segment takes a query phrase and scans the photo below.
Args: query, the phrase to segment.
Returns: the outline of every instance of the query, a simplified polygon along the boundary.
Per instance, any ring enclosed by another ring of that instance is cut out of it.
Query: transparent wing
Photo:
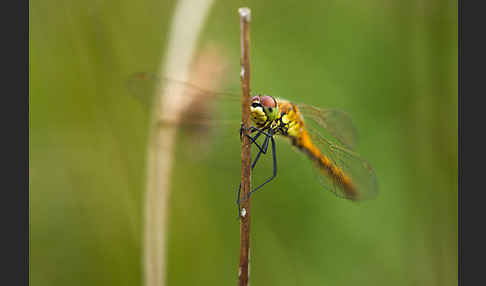
[[[130,76],[126,81],[126,86],[129,94],[138,100],[146,107],[151,107],[156,90],[158,82],[158,77],[150,73],[140,72],[141,73],[136,73]]]
[[[211,150],[218,150],[232,144],[239,144],[239,130],[241,122],[241,96],[237,92],[227,92],[210,90],[217,86],[214,82],[219,82],[219,79],[211,78],[212,82],[195,80],[187,82],[165,77],[160,77],[153,73],[147,72],[139,72],[131,75],[124,80],[127,90],[125,94],[133,98],[148,112],[154,107],[156,102],[155,97],[160,88],[163,92],[163,96],[188,96],[190,104],[184,104],[184,108],[176,120],[170,120],[171,116],[160,115],[161,120],[157,123],[159,128],[163,129],[169,126],[177,125],[180,131],[178,145],[183,149],[190,150],[190,152],[182,152],[183,156],[191,160],[204,160]]]
[[[185,115],[180,124],[193,125],[218,124],[232,124],[240,122],[238,113],[232,114],[225,112],[220,107],[230,103],[236,111],[240,107],[239,103],[241,96],[235,92],[229,91],[217,91],[204,88],[196,84],[165,77],[160,77],[148,72],[139,72],[130,76],[126,82],[129,93],[146,107],[149,108],[153,107],[157,86],[168,88],[165,90],[172,90],[168,87],[176,87],[182,91],[183,96],[191,96],[197,99],[184,113]]]
[[[358,133],[349,115],[343,111],[336,109],[329,109],[321,108],[301,103],[296,104],[300,110],[306,122],[311,122],[323,129],[330,135],[338,140],[338,141],[349,149],[353,149],[355,147],[358,140]]]
[[[138,72],[130,76],[126,82],[129,93],[146,105],[149,106],[153,103],[153,98],[156,91],[157,85],[162,85],[172,86],[176,85],[184,89],[186,95],[193,95],[194,93],[201,94],[206,97],[217,98],[223,100],[241,100],[241,95],[236,91],[218,91],[207,89],[197,84],[183,81],[167,77],[161,77],[149,72]]]
[[[321,133],[321,129],[318,127],[306,125],[306,127],[316,147],[318,147],[321,152],[330,159],[332,163],[341,169],[345,175],[349,177],[357,192],[356,194],[350,194],[347,192],[333,180],[321,172],[318,172],[319,178],[324,187],[332,192],[337,196],[355,201],[370,199],[376,197],[378,188],[375,173],[373,169],[369,163],[363,159],[356,153],[325,137]]]

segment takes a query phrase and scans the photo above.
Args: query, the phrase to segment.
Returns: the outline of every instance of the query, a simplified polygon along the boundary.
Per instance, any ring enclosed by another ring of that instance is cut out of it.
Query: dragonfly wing
[[[179,96],[188,97],[177,101],[182,102],[190,98],[190,104],[186,105],[175,120],[165,114],[158,116],[157,128],[162,128],[177,126],[186,140],[181,140],[178,144],[192,144],[186,148],[192,151],[183,153],[191,160],[204,158],[211,146],[221,146],[238,142],[238,132],[241,122],[240,110],[241,106],[241,96],[236,92],[216,91],[202,86],[210,86],[211,83],[196,82],[192,83],[165,77],[161,77],[149,72],[140,72],[130,75],[125,81],[127,91],[126,95],[132,96],[147,113],[157,104],[156,96],[157,92],[161,91],[167,103],[171,96]]]
[[[336,195],[343,198],[354,200],[364,200],[374,198],[377,194],[377,182],[374,170],[368,162],[363,159],[356,153],[338,144],[331,141],[322,135],[319,131],[312,127],[308,127],[308,131],[315,146],[320,150],[323,155],[328,157],[334,165],[341,169],[345,175],[349,177],[357,192],[357,195],[352,196],[333,180],[325,174],[319,171],[319,177],[322,184]]]
[[[130,76],[127,81],[127,87],[129,94],[135,98],[149,109],[153,106],[156,92],[158,87],[165,88],[165,91],[176,90],[182,90],[182,96],[191,96],[196,99],[193,104],[190,105],[189,110],[184,111],[184,117],[181,123],[192,125],[199,124],[203,125],[213,123],[218,124],[239,123],[238,116],[227,115],[223,116],[224,112],[216,109],[215,105],[227,102],[239,107],[240,95],[236,93],[224,91],[215,91],[203,88],[195,84],[166,77],[160,77],[152,73],[146,72],[139,72]]]
[[[191,95],[198,94],[204,97],[213,97],[225,100],[241,100],[241,95],[235,92],[229,91],[217,91],[206,89],[195,84],[167,77],[161,77],[149,72],[139,72],[131,75],[126,82],[127,82],[127,88],[130,94],[139,100],[145,105],[149,106],[153,104],[153,98],[156,92],[158,86],[166,87],[169,86],[176,86],[184,89],[184,95]]]
[[[329,109],[321,108],[301,103],[296,104],[308,125],[311,124],[321,128],[327,133],[338,140],[338,141],[349,149],[353,149],[357,143],[358,137],[357,131],[349,115],[343,111],[336,109]]]
[[[126,86],[129,94],[141,102],[145,107],[149,108],[152,104],[156,89],[156,86],[158,82],[158,78],[151,73],[147,73],[141,72],[142,73],[137,73],[130,76],[126,82]]]

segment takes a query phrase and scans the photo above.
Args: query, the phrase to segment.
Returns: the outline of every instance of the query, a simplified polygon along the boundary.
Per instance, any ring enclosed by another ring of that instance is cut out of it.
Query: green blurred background
[[[278,141],[279,177],[252,200],[251,285],[454,285],[457,281],[457,2],[448,0],[384,1],[224,1],[214,2],[199,41],[200,48],[209,43],[223,47],[234,75],[226,88],[239,91],[239,30],[237,7],[248,6],[253,10],[251,29],[252,89],[319,106],[341,108],[351,115],[360,133],[358,152],[374,166],[379,184],[379,196],[374,200],[356,204],[335,197],[320,186],[309,162],[283,141]],[[133,72],[157,70],[165,53],[169,26],[177,1],[87,1],[33,0],[30,6],[30,285],[142,285],[143,200],[145,187],[146,154],[150,117],[146,110],[128,94],[124,80]],[[168,285],[236,285],[240,230],[234,202],[240,171],[240,146],[236,130],[229,128],[224,140],[215,140],[204,157],[191,161],[191,147],[181,135],[172,182],[168,247]],[[259,165],[257,175],[271,173],[271,163]],[[233,113],[239,118],[239,106],[235,106]]]

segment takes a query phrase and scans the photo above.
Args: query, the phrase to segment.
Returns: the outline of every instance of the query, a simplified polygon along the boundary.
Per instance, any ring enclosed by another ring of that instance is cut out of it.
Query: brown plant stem
[[[241,202],[240,223],[240,256],[238,273],[240,286],[244,286],[248,285],[249,275],[250,235],[250,198],[248,195],[250,191],[251,181],[251,146],[250,141],[247,135],[249,135],[248,129],[250,126],[250,63],[249,46],[250,42],[249,35],[249,24],[251,13],[250,8],[241,8],[238,10],[240,18],[240,34],[241,54],[240,58],[241,68],[241,74],[240,72],[242,91],[242,122],[243,126],[242,147],[241,190],[241,194],[240,198],[247,198]]]

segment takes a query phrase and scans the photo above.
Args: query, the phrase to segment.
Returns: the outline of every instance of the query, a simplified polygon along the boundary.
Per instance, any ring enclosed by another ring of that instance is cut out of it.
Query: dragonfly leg
[[[252,144],[256,144],[255,145],[260,151],[262,151],[262,147],[255,141],[263,134],[267,136],[267,137],[271,135],[269,134],[262,129],[252,126],[246,129],[248,129],[250,133],[252,133],[256,131],[258,131],[258,132],[255,136],[251,137],[250,135],[246,134],[246,136],[250,139]],[[240,128],[240,141],[241,139],[243,134],[242,134],[245,129],[243,125],[243,123]],[[265,153],[266,153],[266,151],[262,152]]]
[[[247,128],[245,128],[243,123],[241,123],[241,126],[239,132],[240,136],[240,140],[242,139],[243,133],[243,132],[245,129],[249,131],[249,133],[254,133],[256,131],[264,132],[262,131],[264,130],[253,126],[251,126]]]
[[[240,182],[237,194],[237,199],[236,201],[238,210],[238,214],[237,218],[239,218],[241,214],[240,204],[240,200],[241,186],[241,182]]]
[[[274,132],[266,132],[264,131],[270,128],[268,127],[260,128],[253,126],[246,128],[244,126],[242,122],[240,129],[240,140],[243,134],[243,130],[247,129],[250,133],[252,133],[256,131],[260,131],[258,132],[261,133],[267,136],[273,136]]]
[[[249,128],[251,133],[252,132],[258,131],[267,136],[273,136],[274,134],[274,132],[265,132],[265,130],[269,128],[265,127],[263,128],[254,127],[256,126],[252,126]]]
[[[258,149],[260,149],[257,155],[256,155],[254,160],[251,165],[252,171],[256,165],[257,162],[261,155],[262,154],[266,154],[267,150],[268,150],[269,140],[269,139],[273,137],[271,137],[267,136],[264,141],[261,148]]]
[[[251,137],[250,135],[247,135],[255,146],[260,150],[258,151],[262,151],[264,153],[266,153],[266,149],[264,152],[263,149],[263,147],[259,145],[256,141],[263,133],[262,132],[258,132],[255,136]]]
[[[269,178],[263,183],[254,189],[249,192],[243,199],[244,200],[246,200],[250,195],[258,190],[271,181],[276,177],[277,173],[277,168],[276,149],[275,145],[276,146],[273,136],[271,137],[266,137],[269,138],[271,141],[272,148],[273,168],[273,173],[271,177]],[[267,142],[267,146],[268,148],[268,144]],[[239,204],[241,201],[238,202],[238,203]]]
[[[257,135],[254,136],[249,138],[253,141],[251,142],[254,143],[260,151],[262,151],[262,147],[264,149],[263,154],[266,154],[267,149],[268,145],[268,141],[267,140],[264,142],[264,146],[266,141],[267,147],[264,148],[258,144],[256,141],[257,138],[262,134],[266,136],[266,139],[273,136],[274,132],[271,129],[269,133],[265,132],[265,128],[262,128],[262,129],[252,126],[250,128],[250,132],[253,132],[258,131]]]
[[[260,132],[253,137],[249,136],[251,135],[245,134],[251,141],[251,144],[255,144],[260,151],[262,149],[260,145],[256,142],[257,138],[261,135],[261,132]],[[242,140],[243,132],[246,129],[251,133],[252,133],[257,130],[249,128],[245,128],[242,122],[239,132],[240,136],[240,141]]]
[[[255,157],[251,165],[251,169],[253,170],[255,166],[261,155],[262,154],[266,154],[266,153],[268,149],[268,143],[270,139],[273,141],[273,137],[266,136],[265,141],[264,140],[262,147],[264,148],[260,148],[259,152],[258,153]],[[241,212],[240,206],[241,200],[240,202],[241,186],[241,182],[238,189],[237,197],[238,213],[238,217],[240,216]],[[263,133],[260,133],[255,136],[256,137]],[[274,165],[275,163],[276,162],[274,158]]]

